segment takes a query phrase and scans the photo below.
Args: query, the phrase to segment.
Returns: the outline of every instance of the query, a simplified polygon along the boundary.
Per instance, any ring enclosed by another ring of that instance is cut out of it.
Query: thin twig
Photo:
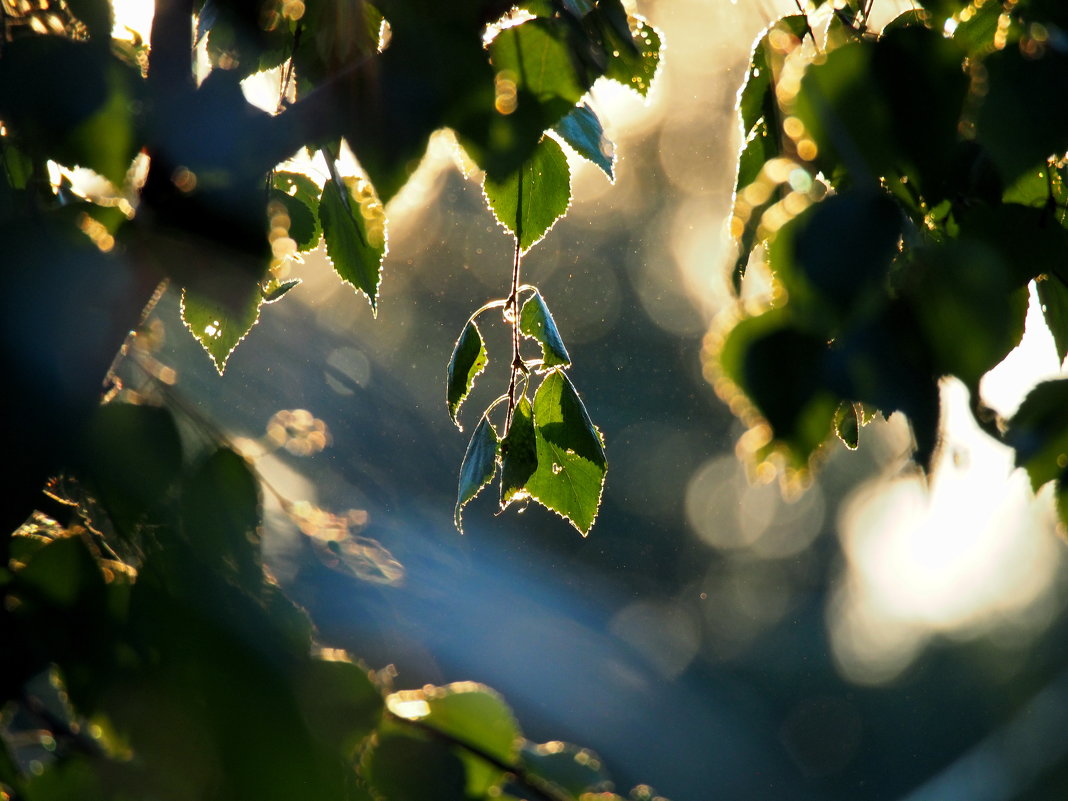
[[[399,716],[387,710],[386,714],[395,722],[410,726],[436,739],[464,750],[503,772],[512,775],[515,781],[542,801],[570,801],[570,796],[561,794],[550,784],[540,777],[527,771],[519,765],[510,764],[489,753],[483,749],[420,721]]]
[[[519,373],[524,372],[526,368],[520,353],[520,328],[518,299],[520,287],[521,250],[519,237],[517,233],[515,244],[511,290],[507,300],[507,309],[511,319],[513,354],[508,392],[508,406],[506,418],[505,435],[510,428],[516,403],[516,390]],[[517,220],[521,219],[522,181],[520,181],[518,192],[517,211]]]

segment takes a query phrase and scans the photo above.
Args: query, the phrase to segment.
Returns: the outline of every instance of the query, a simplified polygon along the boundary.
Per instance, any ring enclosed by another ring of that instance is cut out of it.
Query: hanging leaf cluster
[[[1040,386],[1010,421],[999,421],[981,400],[980,380],[1020,342],[1032,281],[1062,361],[1068,352],[1067,193],[1068,118],[1057,99],[1068,82],[1068,63],[1058,43],[1068,27],[1064,4],[1043,2],[921,2],[877,32],[868,26],[877,0],[853,0],[846,3],[815,3],[815,12],[778,19],[759,37],[738,103],[743,131],[730,227],[739,247],[733,282],[742,290],[747,268],[763,260],[777,287],[769,307],[736,320],[716,337],[717,386],[751,424],[765,424],[757,459],[778,455],[791,475],[803,475],[822,447],[834,436],[855,449],[862,426],[876,413],[904,412],[912,426],[917,464],[929,470],[939,441],[939,380],[953,375],[968,387],[976,420],[985,430],[1017,448],[1017,463],[1028,468],[1035,486],[1064,479],[1060,440],[1068,422],[1054,399],[1061,382]]]

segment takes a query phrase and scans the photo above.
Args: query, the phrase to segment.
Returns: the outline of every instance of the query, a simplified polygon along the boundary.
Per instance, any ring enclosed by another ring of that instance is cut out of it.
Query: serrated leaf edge
[[[454,365],[461,340],[469,327],[473,329],[478,337],[480,345],[480,352],[484,357],[482,365],[472,374],[468,377],[464,391],[457,400],[454,408],[448,400],[448,379],[446,383],[446,404],[453,422],[462,433],[463,429],[458,417],[460,408],[473,389],[476,380],[486,369],[489,363],[488,350],[485,345],[485,340],[475,321],[471,319],[465,325],[455,343],[447,366],[447,379]],[[477,357],[474,364],[478,363]]]
[[[194,339],[205,351],[209,356],[219,376],[223,376],[226,366],[231,355],[244,340],[259,321],[261,316],[262,300],[257,306],[256,314],[252,322],[246,330],[223,357],[219,360],[204,343],[186,319],[186,291],[183,287],[180,298],[180,317],[184,326],[188,329]]]

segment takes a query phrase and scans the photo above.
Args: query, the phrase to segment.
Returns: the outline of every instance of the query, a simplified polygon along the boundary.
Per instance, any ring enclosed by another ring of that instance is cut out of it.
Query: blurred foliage
[[[717,350],[718,390],[751,425],[766,424],[756,442],[755,457],[782,465],[786,482],[803,479],[826,444],[836,436],[855,449],[867,414],[902,411],[911,423],[916,464],[929,470],[939,445],[939,380],[952,375],[967,385],[976,422],[989,434],[1014,447],[1036,488],[1048,481],[1065,482],[1065,453],[1061,443],[1065,416],[1056,383],[1039,386],[1010,421],[1001,420],[983,403],[979,381],[1022,340],[1029,282],[1033,282],[1061,358],[1066,353],[1064,266],[1068,245],[1065,180],[1068,163],[1068,118],[1056,101],[1068,79],[1063,43],[1068,22],[1063,4],[1028,0],[1014,3],[922,1],[877,32],[868,24],[878,2],[810,3],[810,17],[799,13],[773,22],[758,39],[738,102],[745,139],[739,156],[731,230],[741,247],[733,273],[738,291],[750,266],[765,263],[775,286],[769,305],[752,307],[726,327]]]
[[[570,206],[570,175],[558,138],[611,175],[611,147],[592,108],[579,102],[600,76],[647,94],[659,61],[660,35],[616,1],[524,3],[522,15],[500,1],[430,2],[157,0],[150,40],[113,37],[110,0],[3,4],[0,52],[0,227],[7,247],[8,283],[0,303],[3,337],[4,419],[15,420],[7,452],[20,455],[20,472],[4,489],[0,565],[0,797],[30,801],[77,797],[100,799],[542,799],[616,798],[595,754],[565,743],[528,743],[502,698],[472,682],[393,694],[389,675],[373,673],[348,654],[324,647],[305,613],[284,595],[263,564],[261,481],[247,457],[203,422],[176,422],[170,411],[125,388],[108,366],[164,280],[182,288],[181,317],[220,372],[262,312],[300,283],[286,278],[287,263],[323,241],[336,274],[377,308],[388,229],[383,205],[406,184],[434,132],[447,126],[485,176],[486,200],[516,241],[511,295],[478,310],[501,309],[513,335],[512,371],[501,438],[485,412],[462,468],[458,510],[502,468],[502,503],[531,496],[587,533],[597,513],[607,465],[601,438],[565,372],[571,361],[542,292],[519,281],[520,259]],[[335,515],[278,497],[283,510],[313,542],[323,563],[371,581],[399,582],[404,568],[373,540],[350,536],[359,514]],[[324,423],[299,409],[274,416],[263,445],[305,455],[322,449],[330,437]],[[487,357],[473,315],[449,368],[448,400],[453,419]],[[273,114],[245,101],[242,78],[278,69],[280,98]],[[303,150],[323,155],[330,176],[322,183],[276,166]],[[355,153],[359,175],[341,175],[341,141]],[[166,386],[168,370],[145,349],[144,364]],[[539,346],[540,359],[519,354],[524,339]],[[211,69],[199,69],[195,53],[201,46]]]

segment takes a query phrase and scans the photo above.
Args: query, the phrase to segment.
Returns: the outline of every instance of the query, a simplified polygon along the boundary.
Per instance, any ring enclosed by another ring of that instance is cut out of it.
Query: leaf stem
[[[520,353],[520,333],[519,306],[518,302],[520,290],[521,249],[519,237],[516,235],[514,255],[511,290],[506,302],[507,313],[510,317],[509,321],[512,327],[512,340],[513,352],[508,392],[508,406],[504,434],[508,433],[516,404],[516,390],[519,374],[527,370]]]

